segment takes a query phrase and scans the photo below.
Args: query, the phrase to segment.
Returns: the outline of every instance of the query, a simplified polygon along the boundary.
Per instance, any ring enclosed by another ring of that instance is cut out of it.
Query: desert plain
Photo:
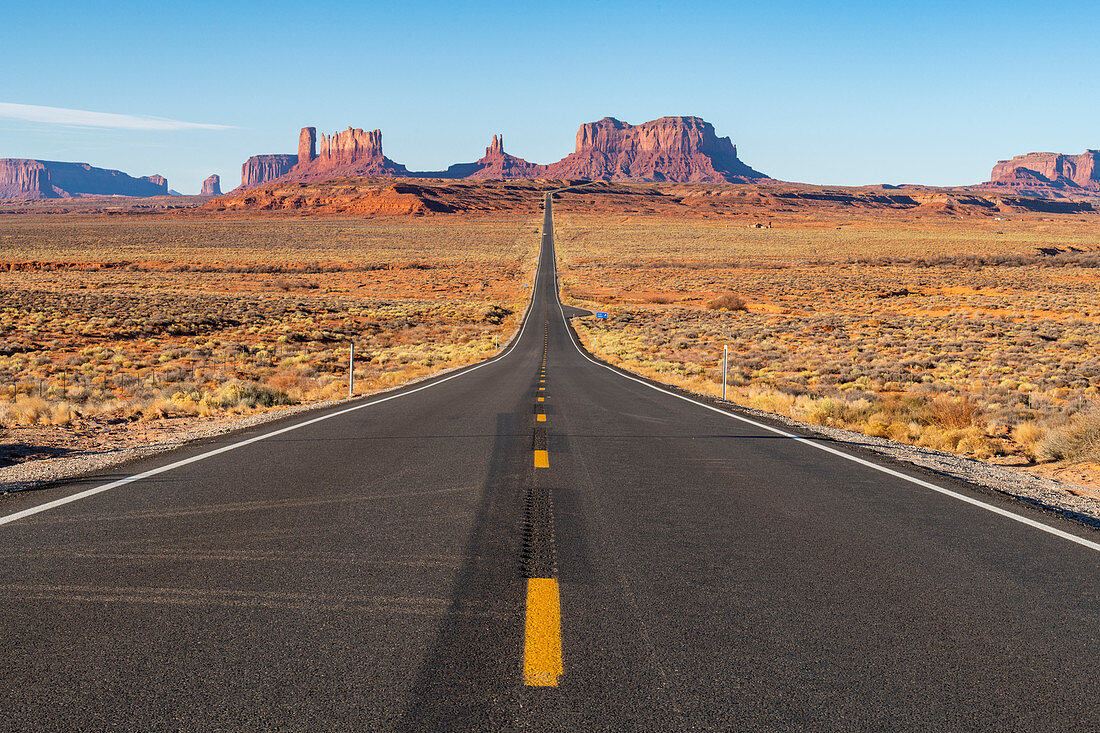
[[[168,441],[203,423],[345,397],[351,343],[356,346],[356,394],[364,394],[488,357],[499,350],[519,326],[536,262],[541,194],[554,189],[558,261],[564,302],[610,316],[573,319],[579,339],[597,357],[648,377],[707,395],[721,394],[723,347],[728,347],[728,399],[799,420],[1022,468],[1064,481],[1067,491],[1100,496],[1100,216],[1090,205],[1031,201],[1010,195],[938,190],[847,189],[789,185],[584,183],[578,181],[460,182],[347,179],[329,182],[280,184],[222,198],[132,203],[101,198],[0,205],[0,417],[3,465]]]

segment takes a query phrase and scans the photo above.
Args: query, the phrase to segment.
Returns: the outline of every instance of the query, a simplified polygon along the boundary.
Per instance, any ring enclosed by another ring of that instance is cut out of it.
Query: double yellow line
[[[559,588],[556,578],[527,578],[526,620],[524,652],[524,683],[528,686],[556,687],[563,671],[561,635],[561,618]],[[537,403],[544,403],[547,395],[546,384],[546,367],[549,343],[548,326],[544,326],[544,346],[539,374]],[[549,469],[549,450],[535,447],[534,452],[534,468],[539,469]],[[536,404],[536,423],[545,423],[547,419],[546,412]]]

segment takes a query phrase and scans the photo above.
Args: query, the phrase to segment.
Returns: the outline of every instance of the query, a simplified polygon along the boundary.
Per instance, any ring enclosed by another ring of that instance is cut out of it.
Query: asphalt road
[[[523,334],[501,358],[392,394],[202,443],[104,476],[0,500],[0,730],[332,730],[1095,729],[1100,705],[1098,546],[1094,532],[970,487],[859,455],[858,448],[802,440],[677,397],[595,363],[577,350],[556,295],[551,216],[547,210],[540,270]]]

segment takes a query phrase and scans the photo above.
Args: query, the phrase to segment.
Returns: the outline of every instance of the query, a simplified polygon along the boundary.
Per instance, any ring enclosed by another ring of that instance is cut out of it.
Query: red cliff
[[[289,172],[288,180],[320,180],[344,177],[396,177],[408,175],[406,168],[385,157],[382,148],[382,134],[380,130],[368,131],[352,128],[330,135],[317,135],[315,128],[309,127],[301,129],[299,139],[299,153],[296,166]]]
[[[44,164],[36,160],[24,159],[6,159],[0,161],[0,199],[29,199],[56,198],[60,192],[54,190],[49,181],[49,175]]]
[[[168,180],[158,175],[136,178],[116,170],[98,168],[85,163],[77,163],[20,159],[0,159],[0,199],[38,199],[101,195],[111,195],[145,197],[168,195]]]
[[[635,126],[609,117],[596,122],[582,125],[577,134],[575,152],[557,163],[548,166],[549,175],[556,178],[583,178],[591,180],[622,180],[688,182],[737,182],[757,181],[768,178],[738,160],[736,149],[728,137],[718,138],[712,125],[697,117],[666,117]]]
[[[248,188],[260,185],[283,175],[290,171],[298,162],[297,156],[286,154],[253,155],[242,165],[241,188]]]
[[[1064,190],[1083,189],[1090,192],[1100,192],[1100,150],[1087,150],[1084,154],[1074,155],[1040,152],[1017,156],[1010,160],[1000,161],[993,168],[990,182],[995,185],[1040,192],[1042,188]]]
[[[381,130],[351,129],[330,135],[318,135],[314,127],[301,128],[297,156],[255,156],[247,161],[242,171],[242,186],[246,188],[284,176],[286,181],[318,181],[344,177],[398,177],[502,179],[562,178],[569,179],[689,182],[744,182],[770,180],[738,159],[736,148],[728,137],[718,138],[712,125],[697,117],[667,117],[635,126],[610,118],[583,125],[577,134],[575,152],[559,162],[548,165],[534,164],[505,152],[501,135],[495,135],[484,156],[476,162],[452,165],[445,171],[411,172],[383,155]]]

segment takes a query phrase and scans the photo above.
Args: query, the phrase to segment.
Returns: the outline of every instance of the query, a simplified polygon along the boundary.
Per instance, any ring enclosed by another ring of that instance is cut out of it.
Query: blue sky
[[[223,3],[5,3],[0,10],[0,27],[4,28],[4,70],[0,78],[0,156],[81,161],[138,175],[163,173],[174,189],[194,194],[207,174],[220,173],[225,190],[239,184],[240,164],[253,153],[295,152],[298,128],[312,124],[324,132],[353,127],[382,129],[386,155],[414,169],[434,169],[478,158],[494,133],[503,133],[507,151],[535,162],[552,162],[572,151],[578,125],[610,115],[634,124],[666,115],[696,114],[737,143],[740,157],[758,170],[787,180],[854,185],[883,182],[952,185],[984,181],[996,160],[1037,149],[1076,153],[1100,146],[1100,46],[1091,37],[1100,24],[1100,3],[938,2],[646,2],[467,3],[423,2]],[[131,129],[28,120],[9,105],[34,105],[135,116],[139,128],[152,117],[222,127]]]

